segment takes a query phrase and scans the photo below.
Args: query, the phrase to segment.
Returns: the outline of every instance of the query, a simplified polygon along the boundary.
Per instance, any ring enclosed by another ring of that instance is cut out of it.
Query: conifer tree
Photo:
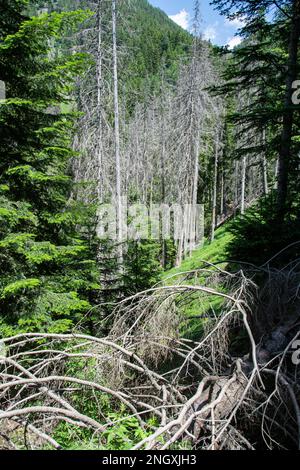
[[[236,123],[243,125],[246,134],[250,128],[257,130],[262,137],[258,143],[253,144],[253,139],[249,139],[248,153],[262,154],[267,158],[278,161],[276,219],[281,224],[291,212],[299,193],[298,189],[299,179],[295,177],[295,169],[298,165],[299,144],[298,140],[299,128],[298,115],[295,111],[300,107],[292,102],[293,86],[298,77],[299,71],[300,17],[300,0],[282,0],[278,2],[274,0],[213,0],[213,4],[229,19],[237,18],[243,21],[243,26],[239,32],[244,38],[243,43],[233,51],[232,60],[229,61],[225,75],[226,85],[218,88],[221,93],[231,92],[240,93],[247,98],[245,105],[234,118]]]
[[[69,173],[70,161],[75,156],[70,145],[77,115],[72,109],[70,98],[75,78],[81,71],[86,59],[80,54],[54,56],[50,46],[65,33],[70,31],[86,18],[88,12],[52,13],[26,19],[23,14],[27,5],[27,0],[11,0],[4,17],[1,13],[0,78],[6,84],[6,99],[0,102],[0,310],[0,334],[7,334],[14,325],[17,330],[66,331],[88,312],[93,289],[98,289],[95,265],[93,259],[93,244],[86,236],[88,224],[92,223],[93,208],[80,205],[71,200],[72,179]]]

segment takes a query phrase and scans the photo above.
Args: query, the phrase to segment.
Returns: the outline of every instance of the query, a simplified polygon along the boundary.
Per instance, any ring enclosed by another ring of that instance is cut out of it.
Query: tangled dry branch
[[[121,302],[112,314],[113,324],[108,338],[97,338],[81,333],[63,334],[29,333],[3,339],[0,354],[0,416],[1,424],[0,443],[3,448],[41,448],[46,445],[59,450],[62,444],[55,436],[58,424],[65,421],[73,430],[83,429],[89,431],[89,435],[98,448],[106,447],[109,430],[128,417],[134,417],[145,434],[131,445],[133,449],[201,448],[210,449],[300,448],[299,370],[293,356],[293,347],[300,336],[299,279],[298,261],[279,271],[266,266],[252,269],[266,277],[266,281],[260,290],[243,270],[233,273],[208,265],[196,271],[178,276],[177,284],[164,283]],[[122,405],[124,416],[112,418],[103,405],[103,397],[108,398],[112,403]],[[200,339],[183,338],[182,331],[188,331],[187,322],[201,325]],[[187,318],[182,312],[191,304],[198,306],[198,313]]]

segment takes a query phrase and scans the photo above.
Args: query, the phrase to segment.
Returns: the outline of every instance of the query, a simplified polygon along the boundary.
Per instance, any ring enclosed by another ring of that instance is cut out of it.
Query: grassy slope
[[[182,281],[182,274],[204,267],[202,262],[206,261],[210,263],[215,263],[224,261],[227,257],[228,246],[233,236],[228,230],[228,225],[225,225],[216,231],[215,240],[211,243],[205,241],[204,246],[197,249],[192,253],[192,256],[185,259],[180,267],[174,268],[164,273],[163,277],[163,281],[168,284],[176,284]],[[182,336],[192,339],[198,339],[202,334],[204,325],[208,321],[205,317],[217,314],[221,310],[224,300],[216,296],[199,296],[199,293],[193,293],[189,298],[188,303],[184,302],[183,306],[179,306],[179,310],[187,320],[182,326]],[[205,279],[204,276],[196,277],[182,282],[189,284],[204,284]],[[226,263],[219,265],[223,268]]]
[[[187,257],[182,263],[180,267],[177,267],[167,271],[164,274],[164,279],[179,273],[182,273],[197,269],[202,265],[201,261],[207,261],[211,263],[221,262],[227,258],[227,249],[229,244],[233,237],[233,236],[228,230],[228,225],[226,224],[217,230],[215,235],[215,239],[211,244],[207,239],[204,243],[204,246],[198,248],[193,252],[191,257]]]

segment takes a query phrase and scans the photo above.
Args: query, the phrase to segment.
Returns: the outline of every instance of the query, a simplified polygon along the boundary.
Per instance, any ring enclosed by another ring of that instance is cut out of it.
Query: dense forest
[[[300,0],[211,0],[212,7],[228,21],[239,20],[241,43],[233,48],[216,46],[204,38],[201,1],[195,0],[189,32],[174,23],[163,11],[143,0],[0,0],[0,448],[10,450],[257,450],[300,449],[300,197]]]

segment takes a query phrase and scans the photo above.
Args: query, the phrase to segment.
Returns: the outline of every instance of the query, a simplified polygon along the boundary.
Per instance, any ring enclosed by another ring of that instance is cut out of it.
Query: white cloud
[[[245,26],[245,19],[242,17],[238,18],[230,19],[226,18],[225,21],[225,25],[237,28],[241,28]]]
[[[208,41],[208,40],[213,41],[215,40],[217,36],[217,32],[215,27],[210,25],[204,30],[203,34],[203,38]]]
[[[184,9],[178,13],[174,15],[169,16],[169,18],[184,29],[186,29],[187,31],[189,24],[189,13]]]
[[[233,49],[240,44],[241,44],[242,40],[242,38],[238,36],[234,36],[236,37],[229,38],[227,42],[227,44],[229,48],[229,49]]]

